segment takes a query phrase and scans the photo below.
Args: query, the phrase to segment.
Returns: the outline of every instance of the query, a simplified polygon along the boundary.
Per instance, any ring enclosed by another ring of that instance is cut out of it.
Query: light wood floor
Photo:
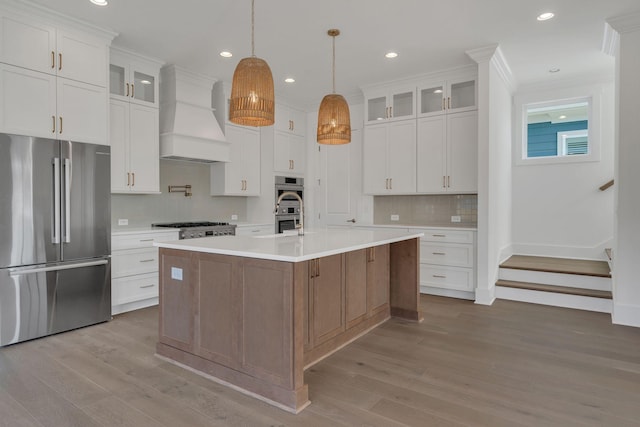
[[[601,277],[611,277],[609,267],[606,261],[571,259],[535,256],[513,255],[499,266],[505,268],[559,273],[572,274],[576,274]]]
[[[156,308],[123,314],[104,324],[0,349],[0,426],[181,426],[476,426],[640,426],[640,329],[611,325],[610,315],[499,300],[490,308],[461,300],[422,296],[425,320],[421,325],[393,319],[312,368],[306,373],[312,405],[296,417],[153,357],[157,331]]]

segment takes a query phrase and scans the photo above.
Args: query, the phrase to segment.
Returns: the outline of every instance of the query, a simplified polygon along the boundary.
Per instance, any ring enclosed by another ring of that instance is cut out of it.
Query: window
[[[582,162],[599,160],[600,129],[599,120],[601,90],[597,87],[579,87],[536,92],[532,91],[515,97],[516,109],[522,113],[515,115],[515,127],[521,130],[516,133],[517,142],[514,157],[515,163],[523,165]]]

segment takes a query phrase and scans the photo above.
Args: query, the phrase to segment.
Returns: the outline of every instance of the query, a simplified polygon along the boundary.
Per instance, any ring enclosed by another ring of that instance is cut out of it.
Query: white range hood
[[[219,161],[227,163],[230,159],[230,148],[211,108],[212,90],[216,80],[212,78],[194,73],[174,65],[162,67],[160,83],[160,158],[210,163]]]

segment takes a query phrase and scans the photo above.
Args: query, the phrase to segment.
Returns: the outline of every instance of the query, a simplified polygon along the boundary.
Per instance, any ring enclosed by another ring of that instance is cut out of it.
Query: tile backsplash
[[[448,195],[441,195],[391,196],[374,196],[374,223],[382,225],[401,225],[463,227],[477,227],[477,195]],[[451,216],[460,216],[460,222],[451,222]],[[392,216],[397,217],[399,220],[391,220]]]
[[[210,168],[208,164],[163,160],[160,163],[160,190],[163,194],[151,195],[133,195],[111,194],[112,230],[122,229],[126,227],[118,227],[117,223],[120,218],[129,220],[129,227],[148,226],[154,222],[189,221],[198,220],[221,221],[231,221],[231,215],[238,215],[238,221],[246,221],[246,197],[210,197]],[[186,197],[181,193],[168,193],[168,185],[187,185],[192,185],[192,197]]]

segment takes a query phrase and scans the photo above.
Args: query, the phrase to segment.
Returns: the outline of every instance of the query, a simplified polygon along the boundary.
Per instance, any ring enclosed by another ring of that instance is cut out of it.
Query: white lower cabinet
[[[238,224],[236,228],[236,236],[253,236],[270,235],[275,233],[275,228],[274,224]]]
[[[475,257],[476,249],[475,236],[476,232],[471,230],[457,230],[437,228],[413,228],[409,231],[425,233],[420,242],[420,288],[422,293],[469,299],[475,299],[475,268],[476,264]]]
[[[158,304],[159,289],[158,274],[159,263],[158,249],[153,246],[153,242],[178,240],[178,230],[164,230],[158,231],[145,230],[141,231],[119,232],[112,234],[112,315]]]

